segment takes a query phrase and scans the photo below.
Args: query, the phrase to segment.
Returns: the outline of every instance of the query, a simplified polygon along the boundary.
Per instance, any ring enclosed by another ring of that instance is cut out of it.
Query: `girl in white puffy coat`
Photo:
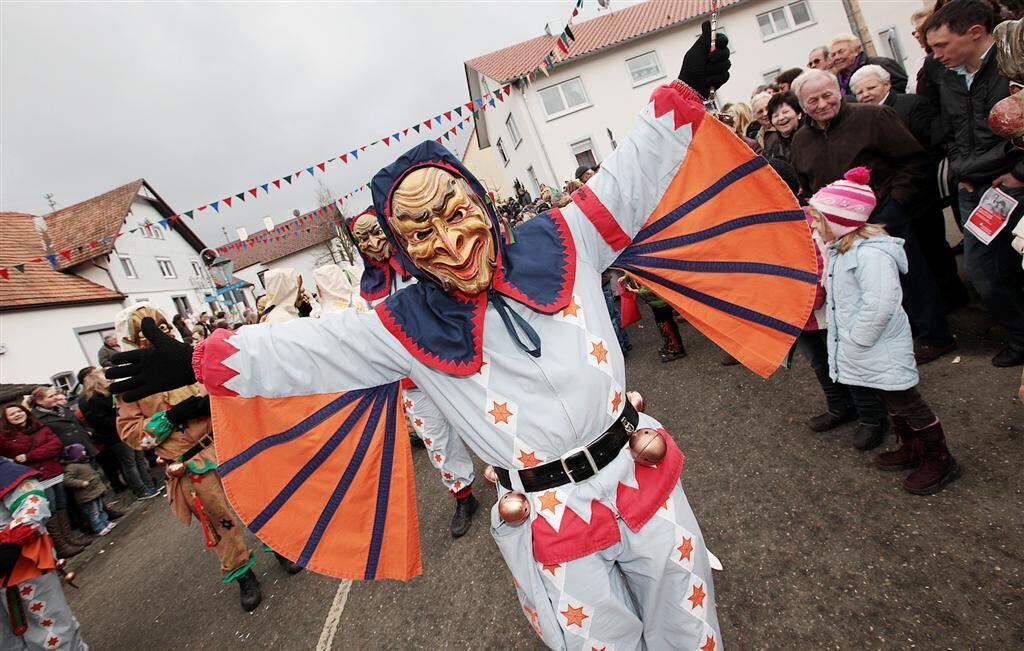
[[[876,389],[885,403],[900,442],[899,449],[877,455],[875,465],[883,470],[915,469],[904,481],[903,487],[911,493],[925,495],[936,493],[961,474],[960,467],[949,452],[940,421],[916,389],[918,375],[913,353],[913,341],[908,319],[903,309],[899,274],[908,271],[902,239],[890,237],[881,226],[866,223],[877,202],[868,184],[870,173],[865,167],[849,170],[843,179],[821,189],[809,200],[821,238],[830,244],[825,276],[827,295],[828,338],[830,374],[834,382]]]

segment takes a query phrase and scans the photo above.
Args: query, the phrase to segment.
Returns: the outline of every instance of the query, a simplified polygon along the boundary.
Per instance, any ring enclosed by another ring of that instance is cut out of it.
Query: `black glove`
[[[312,305],[308,302],[304,301],[297,306],[297,310],[299,317],[309,317],[312,312]]]
[[[10,577],[21,554],[21,546],[16,543],[0,543],[0,585],[4,585]]]
[[[192,367],[192,347],[177,340],[161,331],[152,318],[148,317],[142,320],[141,330],[152,346],[146,348],[118,353],[111,357],[112,366],[104,372],[108,379],[120,379],[109,387],[112,393],[121,394],[124,400],[133,402],[153,394],[193,384],[196,380]]]
[[[692,88],[703,97],[708,97],[711,88],[719,88],[727,82],[729,78],[728,70],[731,66],[727,35],[716,33],[715,50],[711,52],[711,29],[710,22],[704,21],[701,26],[702,32],[695,43],[686,53],[683,60],[678,79]]]
[[[175,425],[182,425],[191,420],[204,417],[209,417],[211,414],[209,396],[193,396],[175,405],[166,411],[166,418]]]

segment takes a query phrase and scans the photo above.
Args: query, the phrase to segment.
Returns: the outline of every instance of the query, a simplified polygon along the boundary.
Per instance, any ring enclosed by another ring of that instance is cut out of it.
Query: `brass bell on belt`
[[[167,475],[172,477],[179,478],[185,474],[186,470],[186,464],[180,461],[176,461],[167,465],[166,470]]]
[[[487,465],[484,470],[484,478],[492,485],[496,485],[498,481],[498,477],[496,471],[492,465]]]
[[[631,453],[636,463],[643,466],[655,466],[663,460],[667,452],[667,443],[657,430],[649,428],[641,428],[631,435],[629,443]]]
[[[641,413],[645,411],[645,401],[641,393],[637,391],[627,391],[626,396],[629,401],[636,410],[636,411]]]
[[[505,494],[498,500],[498,511],[499,515],[504,522],[511,525],[520,525],[528,519],[530,511],[529,499],[522,493],[514,491]]]

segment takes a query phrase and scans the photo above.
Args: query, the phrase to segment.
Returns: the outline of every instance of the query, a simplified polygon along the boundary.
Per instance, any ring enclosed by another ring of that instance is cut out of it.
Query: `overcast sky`
[[[469,100],[462,61],[541,34],[548,20],[563,26],[574,0],[498,2],[299,2],[105,3],[13,2],[2,0],[0,12],[0,211],[49,212],[44,194],[51,193],[61,208],[143,176],[179,213],[328,159]],[[265,215],[282,222],[296,208],[306,211],[316,207],[317,184],[304,173],[292,187],[214,214],[209,209],[190,225],[210,244],[223,244],[222,226],[234,240],[236,226],[259,230]],[[396,147],[374,147],[349,166],[329,165],[323,179],[336,196],[367,182],[378,169],[416,141],[409,138]],[[580,20],[595,15],[597,1],[587,0]],[[366,206],[371,198],[365,191],[357,201]],[[462,154],[465,135],[453,147]],[[613,10],[631,4],[618,0]]]

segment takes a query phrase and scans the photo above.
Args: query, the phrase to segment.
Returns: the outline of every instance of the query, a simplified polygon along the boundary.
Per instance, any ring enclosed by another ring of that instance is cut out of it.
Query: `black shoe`
[[[108,507],[106,509],[106,513],[109,520],[113,521],[121,518],[126,514],[124,513]]]
[[[427,447],[422,440],[417,436],[411,434],[410,439],[411,446],[414,448],[424,449]]]
[[[457,538],[462,536],[468,532],[473,515],[477,509],[478,505],[478,501],[474,495],[470,494],[469,496],[457,499],[455,512],[452,519],[450,527],[450,531],[453,538]]]
[[[838,413],[830,411],[811,418],[807,422],[808,427],[815,432],[825,432],[835,428],[845,423],[855,419],[856,415],[853,409],[848,409]]]
[[[242,609],[246,612],[251,612],[259,606],[262,600],[261,590],[258,581],[250,568],[241,576],[237,580],[240,592],[240,602]]]
[[[1024,350],[1018,350],[1007,346],[1000,351],[992,358],[991,362],[994,367],[1006,368],[1024,365]]]
[[[302,567],[275,551],[274,554],[278,562],[285,571],[290,575],[294,575],[303,571]]]
[[[915,359],[917,365],[925,364],[935,360],[944,355],[957,349],[958,345],[955,340],[943,346],[934,346],[915,342],[913,347]]]
[[[687,354],[685,350],[681,350],[678,352],[672,353],[665,351],[660,353],[660,360],[662,363],[671,362],[681,358],[685,358]]]
[[[881,424],[874,424],[860,423],[857,430],[854,435],[853,444],[856,449],[865,451],[874,449],[878,447],[884,442],[888,429],[888,421]]]

